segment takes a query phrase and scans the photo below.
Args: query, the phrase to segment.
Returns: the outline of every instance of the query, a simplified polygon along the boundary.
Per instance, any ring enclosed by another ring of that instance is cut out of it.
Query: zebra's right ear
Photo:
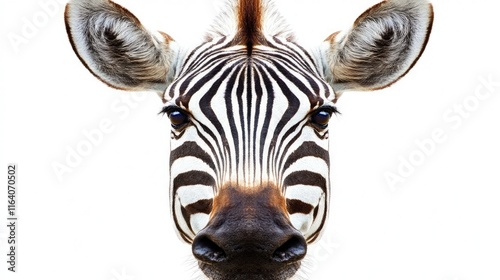
[[[372,7],[359,16],[350,29],[344,32],[338,32],[330,35],[324,43],[322,48],[326,71],[325,75],[337,94],[347,91],[367,91],[381,89],[391,85],[405,75],[417,61],[425,48],[431,31],[433,20],[433,7],[427,0],[386,0]]]
[[[114,88],[125,90],[142,91],[155,91],[161,95],[167,87],[173,73],[170,69],[177,54],[171,37],[161,32],[153,33],[146,30],[135,16],[126,9],[108,0],[72,0],[66,5],[65,16],[66,29],[73,49],[78,57],[88,70],[101,81]]]

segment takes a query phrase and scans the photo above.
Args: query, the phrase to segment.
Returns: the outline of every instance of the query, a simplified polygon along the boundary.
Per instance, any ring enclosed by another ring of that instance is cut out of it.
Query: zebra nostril
[[[193,242],[192,247],[192,252],[195,257],[199,260],[205,262],[212,263],[216,263],[224,261],[226,259],[226,255],[223,249],[219,246],[206,235],[202,235],[196,237]]]
[[[274,251],[272,258],[275,262],[288,263],[295,262],[303,259],[306,254],[307,250],[307,244],[305,240],[302,235],[298,234],[294,235]]]

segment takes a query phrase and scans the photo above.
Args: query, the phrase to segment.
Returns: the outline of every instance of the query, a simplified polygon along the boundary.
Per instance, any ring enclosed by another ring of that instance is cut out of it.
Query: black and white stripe
[[[322,229],[327,213],[329,178],[328,129],[318,128],[310,123],[311,114],[320,108],[332,106],[333,93],[319,73],[317,62],[302,48],[294,43],[274,37],[267,37],[265,44],[255,46],[250,57],[245,46],[232,44],[231,38],[223,37],[201,45],[186,55],[177,77],[166,92],[170,100],[166,107],[176,107],[189,114],[190,122],[187,126],[172,131],[171,175],[172,193],[172,209],[177,229],[184,240],[190,242],[209,220],[213,199],[219,188],[229,184],[245,188],[252,188],[267,184],[280,187],[287,200],[288,210],[292,224],[303,233],[308,241],[316,239]]]

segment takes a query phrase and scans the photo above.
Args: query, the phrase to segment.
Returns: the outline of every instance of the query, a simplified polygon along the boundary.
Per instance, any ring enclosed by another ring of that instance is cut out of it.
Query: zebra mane
[[[273,36],[285,38],[290,41],[294,41],[295,37],[284,18],[279,13],[272,0],[226,0],[219,14],[214,21],[206,34],[206,40],[209,41],[217,38],[224,37],[234,38],[234,43],[246,45],[251,52],[251,46],[264,43],[262,39],[266,36]]]

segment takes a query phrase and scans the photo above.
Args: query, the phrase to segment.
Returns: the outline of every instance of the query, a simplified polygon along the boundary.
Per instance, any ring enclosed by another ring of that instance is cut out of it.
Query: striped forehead
[[[215,95],[234,96],[254,102],[263,96],[281,99],[298,98],[302,104],[309,104],[309,110],[322,105],[326,101],[333,99],[333,91],[320,75],[316,62],[308,52],[295,43],[273,37],[267,40],[265,45],[253,46],[252,54],[248,55],[247,47],[240,45],[232,46],[230,39],[223,38],[216,42],[208,42],[201,45],[188,55],[178,76],[167,91],[171,102],[187,111],[196,110],[193,106],[204,105],[213,105]],[[274,102],[278,110],[280,105],[287,106],[288,102],[280,103]]]

